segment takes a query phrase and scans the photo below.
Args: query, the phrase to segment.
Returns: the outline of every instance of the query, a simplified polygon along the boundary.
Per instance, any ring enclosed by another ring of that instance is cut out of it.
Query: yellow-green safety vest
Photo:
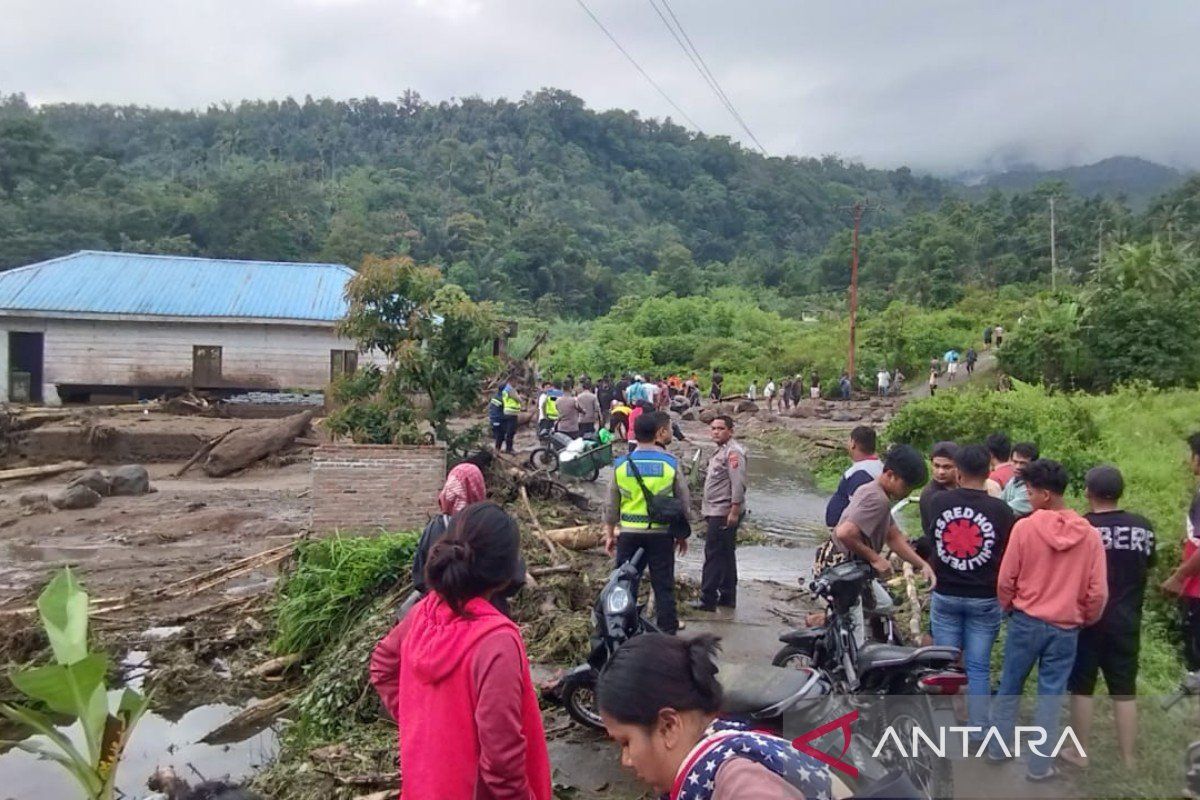
[[[557,408],[556,399],[552,396],[547,395],[544,405],[545,418],[549,420],[556,420],[560,417]]]
[[[638,450],[626,458],[620,459],[615,468],[615,479],[621,499],[620,508],[620,526],[627,529],[664,530],[669,526],[650,522],[645,494],[628,468],[628,460],[633,459],[644,484],[651,495],[672,495],[676,474],[679,468],[677,459],[671,453]]]
[[[504,414],[510,416],[514,416],[518,414],[520,410],[520,402],[512,391],[506,388],[503,392],[503,397],[502,402]]]

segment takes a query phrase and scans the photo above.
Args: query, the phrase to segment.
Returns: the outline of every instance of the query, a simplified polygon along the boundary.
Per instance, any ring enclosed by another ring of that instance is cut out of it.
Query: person
[[[575,385],[575,379],[573,374],[568,373],[564,379],[562,388],[564,392],[569,393],[573,392]]]
[[[1015,467],[1011,461],[1012,448],[1011,441],[1005,432],[993,432],[986,437],[985,445],[989,452],[992,466],[988,477],[989,481],[988,487],[989,491],[994,496],[999,496],[1003,488],[1013,476],[1015,472]]]
[[[957,445],[951,441],[941,441],[934,444],[931,450],[930,461],[932,469],[931,478],[922,491],[918,501],[921,529],[923,536],[930,537],[933,520],[932,507],[934,499],[940,493],[957,488],[958,484],[956,461]]]
[[[891,383],[891,375],[886,367],[881,366],[877,372],[877,392],[879,397],[883,397],[888,395]]]
[[[934,367],[929,370],[928,386],[930,398],[936,395],[936,391],[938,387],[938,369]]]
[[[719,719],[724,699],[714,658],[720,641],[712,635],[683,638],[648,632],[628,640],[614,654],[599,676],[596,692],[598,711],[608,735],[621,747],[621,762],[657,795],[678,800],[811,800],[833,797],[834,789],[830,768],[784,739],[752,730],[746,724]]]
[[[643,379],[641,375],[636,375],[629,384],[624,392],[624,398],[627,403],[632,406],[636,406],[641,400],[645,399],[645,393]]]
[[[579,437],[579,431],[580,409],[573,392],[568,390],[555,400],[555,408],[558,418],[555,426],[556,430],[574,439]]]
[[[935,356],[930,359],[930,369],[936,372],[940,370],[940,360]]]
[[[818,373],[814,368],[810,375],[810,398],[814,401],[819,400],[821,396],[820,387],[820,381]]]
[[[1094,689],[1098,673],[1102,670],[1109,695],[1113,698],[1118,748],[1126,768],[1134,768],[1137,730],[1136,688],[1140,647],[1141,616],[1148,571],[1154,565],[1156,540],[1152,525],[1145,517],[1122,510],[1120,502],[1124,489],[1124,478],[1116,467],[1103,465],[1090,469],[1085,477],[1085,493],[1091,511],[1084,517],[1099,533],[1106,555],[1108,600],[1100,620],[1080,630],[1074,665],[1068,680],[1068,689],[1071,694],[1071,723],[1085,752],[1092,727]],[[1066,761],[1082,767],[1087,765],[1087,754],[1072,749],[1061,754]]]
[[[966,352],[966,371],[968,375],[973,375],[978,358],[978,353],[971,345]]]
[[[780,386],[779,393],[780,409],[786,409],[790,408],[792,395],[794,388],[794,383],[793,379],[785,377]]]
[[[483,472],[492,465],[493,455],[485,450],[479,450],[451,469],[438,496],[439,509],[443,514],[452,516],[468,506],[484,500],[486,496],[486,486]]]
[[[994,329],[993,335],[996,348],[1000,348],[1001,347],[1005,331],[1003,327],[997,324]]]
[[[718,449],[709,460],[703,491],[701,513],[706,525],[704,561],[699,599],[691,605],[698,610],[712,612],[719,606],[735,609],[737,592],[736,538],[745,507],[747,460],[744,448],[734,438],[734,420],[726,414],[714,418],[710,425],[710,434]]]
[[[656,386],[654,404],[657,411],[665,411],[670,407],[671,401],[671,394],[667,384],[664,380],[659,380]]]
[[[599,408],[606,411],[611,408],[612,403],[616,396],[615,391],[611,377],[606,373],[596,385],[595,392]],[[601,418],[598,417],[598,423]]]
[[[628,403],[628,389],[632,382],[628,373],[622,375],[621,379],[617,382],[614,388],[615,392],[615,398],[623,403]]]
[[[756,383],[754,380],[751,380],[747,390],[747,398],[752,401],[756,401],[758,396],[758,391]]]
[[[1106,559],[1099,533],[1090,523],[1066,505],[1063,498],[1068,482],[1068,471],[1058,462],[1041,458],[1023,471],[1034,513],[1014,524],[997,576],[997,597],[1001,607],[1009,616],[1001,676],[992,711],[992,723],[1003,742],[1011,744],[1018,707],[1027,677],[1036,665],[1038,673],[1038,696],[1033,725],[1042,729],[1048,742],[1058,742],[1062,700],[1075,659],[1079,630],[1100,620],[1108,595]],[[1045,781],[1059,775],[1051,757],[1029,751],[1025,776],[1032,781]],[[999,761],[1010,757],[995,737],[989,739],[988,758]]]
[[[575,398],[578,411],[578,433],[582,436],[589,436],[595,433],[600,422],[601,416],[601,407],[598,397],[589,384],[585,384]]]
[[[796,374],[792,381],[791,404],[794,407],[798,407],[800,400],[803,395],[803,379],[801,374]]]
[[[1013,445],[1010,458],[1013,466],[1013,475],[1004,486],[999,495],[1001,499],[1009,505],[1018,519],[1029,515],[1032,511],[1025,482],[1021,472],[1026,466],[1039,458],[1039,450],[1035,442],[1020,442]]]
[[[994,328],[989,325],[983,330],[983,342],[986,349],[990,349],[992,343]]]
[[[769,377],[766,382],[764,387],[763,394],[769,412],[774,410],[773,406],[776,392],[776,386],[772,378]]]
[[[989,465],[988,451],[978,444],[955,448],[953,457],[956,485],[932,496],[929,506],[929,524],[925,534],[937,582],[931,600],[931,627],[935,644],[961,649],[968,680],[968,716],[970,726],[986,727],[989,698],[991,694],[990,671],[991,653],[1000,629],[1002,614],[996,595],[997,574],[1014,520],[1012,512],[1004,502],[987,494],[985,486]],[[939,471],[935,460],[934,475]]]
[[[927,475],[924,459],[918,451],[907,445],[900,444],[892,447],[884,458],[881,475],[856,490],[828,541],[818,549],[814,563],[814,572],[818,573],[831,565],[848,560],[858,560],[869,564],[874,568],[877,578],[887,578],[892,570],[889,560],[882,555],[884,544],[902,560],[916,568],[930,584],[936,586],[936,580],[931,566],[915,552],[907,537],[892,518],[891,503],[902,499],[925,482]],[[861,599],[849,610],[856,642],[860,645],[866,640]],[[890,601],[886,591],[876,580],[871,582],[870,591],[884,603]]]
[[[839,380],[839,387],[842,399],[846,401],[851,400],[852,385],[848,373],[843,372]]]
[[[679,628],[674,596],[674,550],[686,554],[691,504],[686,478],[677,458],[656,443],[664,426],[661,417],[652,412],[639,415],[632,423],[638,445],[635,451],[617,460],[609,486],[603,517],[606,553],[615,557],[618,565],[631,559],[639,548],[645,552],[640,568],[649,568],[651,584],[655,600],[657,627],[665,633],[673,633]],[[682,506],[676,523],[652,520],[650,514],[650,497],[672,497]]]
[[[622,439],[626,439],[630,428],[629,419],[632,412],[632,408],[624,403],[614,399],[610,409],[609,422],[608,426],[610,431],[614,436]]]
[[[856,490],[863,485],[876,479],[882,473],[882,463],[876,455],[877,441],[876,431],[868,426],[858,426],[851,430],[847,446],[847,450],[852,462],[844,472],[834,493],[827,502],[825,513],[825,525],[831,529],[835,528]]]
[[[552,800],[551,773],[542,720],[519,628],[487,601],[509,584],[519,564],[520,537],[516,522],[495,503],[478,503],[458,512],[446,537],[432,548],[425,575],[432,590],[377,645],[370,660],[369,679],[399,729],[399,757],[405,768],[401,796],[410,799],[471,800],[481,797],[510,797],[525,800]]]
[[[552,381],[544,381],[537,401],[538,413],[538,420],[537,433],[539,438],[548,435],[554,430],[558,417],[557,398],[560,394]]]
[[[711,376],[711,398],[715,401],[720,401],[722,394],[721,386],[724,379],[722,374],[719,369],[715,368],[714,369]]]
[[[694,378],[690,378],[685,385],[685,391],[689,407],[697,407],[701,405],[701,395],[698,384]]]
[[[522,404],[520,396],[512,385],[510,376],[498,390],[489,403],[489,422],[492,428],[494,447],[498,453],[503,446],[508,454],[514,453],[513,442],[517,427],[518,417]]]
[[[1182,624],[1183,653],[1187,669],[1191,671],[1200,669],[1200,488],[1194,495],[1185,518],[1185,531],[1181,564],[1162,585],[1163,591],[1179,596],[1179,607]],[[1188,437],[1187,441],[1190,448],[1190,467],[1194,476],[1200,476],[1200,431]]]
[[[647,401],[639,401],[634,404],[627,420],[627,437],[626,439],[630,453],[636,448],[638,441],[636,435],[635,428],[636,422],[640,417],[648,412],[653,414],[653,409]]]

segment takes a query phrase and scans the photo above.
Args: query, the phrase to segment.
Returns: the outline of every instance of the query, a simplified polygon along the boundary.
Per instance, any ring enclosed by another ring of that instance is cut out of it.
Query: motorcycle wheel
[[[815,667],[815,655],[811,647],[798,645],[787,645],[775,655],[772,662],[773,666],[797,670]]]
[[[892,752],[886,748],[880,755],[880,759],[887,767],[900,770],[906,774],[920,793],[920,797],[930,800],[953,797],[953,784],[952,767],[949,759],[939,758],[927,749],[920,750],[915,757]],[[895,731],[901,742],[913,742],[913,729],[918,728],[933,737],[934,725],[927,698],[917,696],[891,696],[887,698],[888,717],[884,724]]]
[[[570,717],[580,724],[595,730],[605,730],[600,718],[596,702],[595,685],[591,682],[574,682],[564,689],[562,701]]]
[[[528,463],[531,468],[537,470],[545,470],[549,472],[557,471],[559,464],[559,459],[557,454],[552,450],[548,448],[536,448],[530,455],[528,459]]]

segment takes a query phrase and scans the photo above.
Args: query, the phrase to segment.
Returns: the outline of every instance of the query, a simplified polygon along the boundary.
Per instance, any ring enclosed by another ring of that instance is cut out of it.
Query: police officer
[[[690,497],[684,472],[677,458],[656,443],[664,438],[662,428],[666,427],[666,437],[670,436],[669,417],[655,413],[642,413],[633,424],[638,449],[616,462],[604,509],[605,549],[611,555],[615,555],[618,565],[630,559],[641,548],[644,552],[641,568],[648,567],[657,611],[657,626],[665,633],[675,633],[679,627],[674,596],[674,549],[683,555],[687,549],[687,535],[691,532],[685,516],[690,516]],[[681,504],[685,518],[673,525],[650,521],[647,492],[651,495],[672,496]]]
[[[517,429],[518,417],[521,407],[521,398],[508,380],[497,391],[490,401],[489,406],[489,422],[492,430],[495,449],[499,452],[503,445],[509,454],[513,453],[513,440]]]
[[[710,433],[718,448],[709,461],[704,487],[701,513],[706,522],[705,558],[703,566],[700,599],[690,604],[695,609],[711,612],[718,606],[733,608],[736,604],[737,567],[736,562],[736,536],[744,511],[747,463],[745,451],[733,438],[734,423],[731,417],[723,415],[714,418],[710,424]]]

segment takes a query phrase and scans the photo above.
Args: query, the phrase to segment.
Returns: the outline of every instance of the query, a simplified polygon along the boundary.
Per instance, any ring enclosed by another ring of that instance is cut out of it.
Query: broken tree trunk
[[[177,471],[172,476],[177,478],[183,475],[193,466],[204,457],[216,446],[232,433],[240,429],[241,425],[228,430],[207,442]]]
[[[0,470],[0,482],[6,481],[49,476],[87,468],[88,464],[82,461],[68,461],[43,466],[18,468],[5,470]]]
[[[202,470],[211,477],[221,477],[243,469],[268,456],[278,453],[292,444],[295,439],[306,432],[315,413],[310,410],[281,419],[231,432],[229,436],[210,451],[203,464]]]
[[[250,706],[236,715],[230,720],[214,729],[199,741],[205,744],[223,744],[240,741],[246,738],[246,734],[260,730],[288,707],[296,695],[297,691],[285,691]]]

